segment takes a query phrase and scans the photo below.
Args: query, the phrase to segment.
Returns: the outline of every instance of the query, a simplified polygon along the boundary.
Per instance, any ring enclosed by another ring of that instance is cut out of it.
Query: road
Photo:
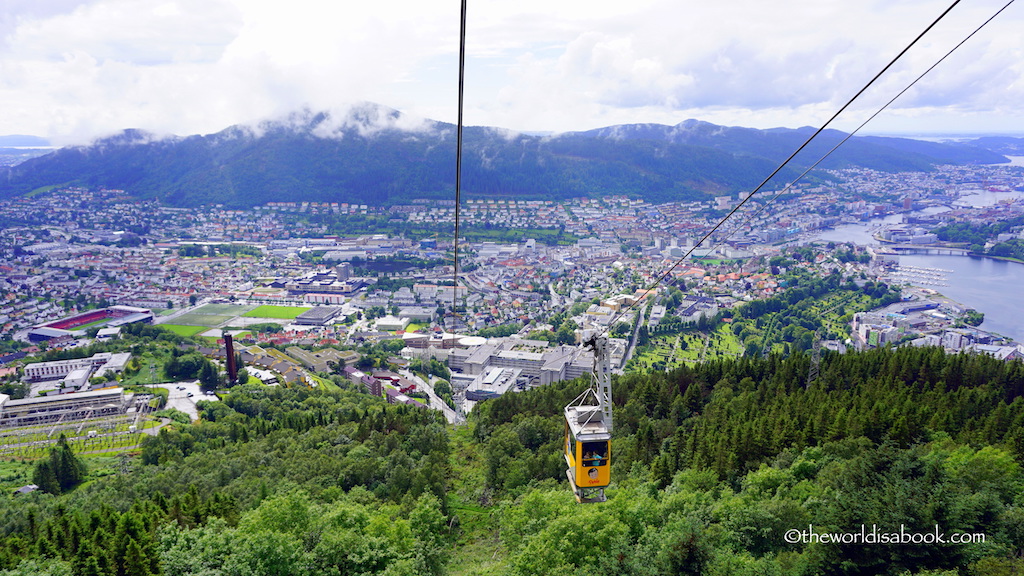
[[[624,373],[625,366],[631,358],[635,349],[638,338],[638,333],[641,326],[645,325],[645,321],[644,319],[648,304],[645,303],[636,313],[639,319],[637,322],[626,348],[622,363],[622,367],[613,372],[620,374]]]
[[[400,374],[416,383],[418,389],[424,390],[430,399],[430,408],[441,411],[449,423],[454,424],[461,422],[462,418],[449,406],[442,401],[435,393],[432,385],[428,383],[418,376],[407,370],[399,370]]]
[[[549,291],[551,298],[551,307],[554,308],[560,306],[562,300],[562,296],[557,293],[554,288],[554,284],[549,284]]]

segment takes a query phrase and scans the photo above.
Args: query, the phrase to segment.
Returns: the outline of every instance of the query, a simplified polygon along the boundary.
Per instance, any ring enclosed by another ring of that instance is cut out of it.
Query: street
[[[435,393],[432,385],[426,382],[418,376],[407,370],[399,370],[400,374],[416,383],[418,389],[423,390],[428,396],[430,400],[430,408],[441,411],[449,423],[454,424],[459,423],[464,420],[450,407],[441,400]],[[432,376],[431,378],[437,378]]]

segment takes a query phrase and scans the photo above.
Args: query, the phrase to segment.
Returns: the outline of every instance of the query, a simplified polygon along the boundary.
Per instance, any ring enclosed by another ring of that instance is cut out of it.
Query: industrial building
[[[399,308],[399,317],[407,318],[411,321],[416,322],[432,322],[436,315],[436,309],[431,307],[419,306],[407,306]]]
[[[286,349],[286,353],[290,356],[296,359],[305,367],[316,372],[329,372],[333,371],[332,364],[336,364],[343,363],[347,364],[356,361],[359,357],[358,353],[351,351],[341,351],[329,348],[313,351],[303,349],[296,346],[293,346]]]
[[[93,375],[101,376],[109,372],[116,373],[123,371],[131,357],[131,353],[114,353],[104,352],[85,358],[26,364],[24,368],[24,379],[29,382],[62,379],[79,370],[88,370],[86,380]]]
[[[403,330],[407,327],[410,322],[410,319],[406,317],[398,317],[390,315],[387,315],[380,318],[376,321],[376,326],[377,330],[382,331],[393,332]]]
[[[338,306],[316,306],[296,317],[295,324],[305,325],[324,326],[328,324],[342,312],[342,307]]]
[[[522,370],[517,368],[490,368],[483,374],[478,375],[471,384],[467,387],[465,395],[466,399],[472,401],[478,401],[496,398],[507,392],[518,383],[523,384]]]
[[[409,348],[424,349],[432,347],[438,349],[448,349],[465,346],[464,341],[467,337],[449,333],[437,334],[411,334],[407,333],[402,336],[405,346]]]
[[[522,370],[522,375],[531,379],[537,384],[544,385],[557,381],[576,378],[590,372],[593,367],[593,357],[590,352],[575,346],[565,346],[547,347],[548,342],[508,339],[492,340],[486,344],[465,349],[455,349],[450,356],[450,365],[452,370],[471,375],[484,374],[488,368],[513,368]]]
[[[122,414],[126,412],[130,406],[130,397],[126,397],[123,388],[115,387],[91,391],[16,400],[10,400],[8,396],[0,394],[0,426],[16,427],[51,423],[59,421],[70,421]]]

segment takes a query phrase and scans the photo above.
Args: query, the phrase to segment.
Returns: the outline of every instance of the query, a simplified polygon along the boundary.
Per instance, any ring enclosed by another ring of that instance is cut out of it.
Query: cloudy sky
[[[380,103],[417,117],[456,121],[459,0],[0,0],[0,133],[46,136],[61,144],[82,142],[129,127],[174,134],[212,133],[236,123],[252,123],[300,109],[340,109],[360,100]],[[675,124],[691,117],[720,124],[759,127],[819,125],[953,1],[929,0],[469,0],[465,123],[528,131],[566,131],[637,122]],[[1015,4],[868,128],[873,133],[949,133],[1024,132],[1024,4]],[[839,128],[851,129],[1003,5],[1005,0],[965,0],[837,124]]]

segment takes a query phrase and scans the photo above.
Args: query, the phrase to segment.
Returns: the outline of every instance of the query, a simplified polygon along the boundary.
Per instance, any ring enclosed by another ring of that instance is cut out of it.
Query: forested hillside
[[[811,358],[801,354],[710,362],[669,372],[625,375],[614,382],[613,480],[607,504],[576,505],[564,480],[561,409],[587,384],[583,380],[557,384],[479,404],[466,427],[450,430],[434,412],[384,404],[357,391],[325,392],[244,386],[234,389],[221,403],[204,403],[201,422],[167,428],[146,441],[128,471],[96,478],[59,497],[40,493],[4,498],[0,515],[0,574],[238,574],[759,574],[935,574],[994,575],[1024,571],[1024,486],[1020,466],[1024,453],[1024,364],[923,348],[823,356],[818,379],[805,386]],[[787,542],[790,533],[811,527],[816,532],[859,532],[862,525],[884,532],[985,534],[985,543],[882,545]]]
[[[387,207],[419,198],[451,199],[454,188],[455,126],[429,120],[416,124],[398,111],[367,103],[341,115],[306,110],[255,126],[233,126],[215,134],[164,138],[139,130],[127,130],[85,146],[68,147],[0,171],[0,199],[20,196],[46,186],[80,185],[121,189],[138,198],[153,199],[172,206],[189,207],[219,203],[232,208],[246,208],[274,201],[353,203]],[[558,200],[580,197],[622,194],[652,202],[708,200],[712,197],[749,190],[812,134],[811,128],[761,130],[718,126],[690,120],[675,126],[640,124],[552,136],[522,134],[491,127],[466,127],[462,171],[462,189],[476,197]],[[884,171],[929,171],[937,164],[999,163],[1007,159],[986,149],[892,138],[854,138],[833,154],[823,167],[861,167]],[[768,183],[771,190],[787,184],[846,135],[831,130]]]

